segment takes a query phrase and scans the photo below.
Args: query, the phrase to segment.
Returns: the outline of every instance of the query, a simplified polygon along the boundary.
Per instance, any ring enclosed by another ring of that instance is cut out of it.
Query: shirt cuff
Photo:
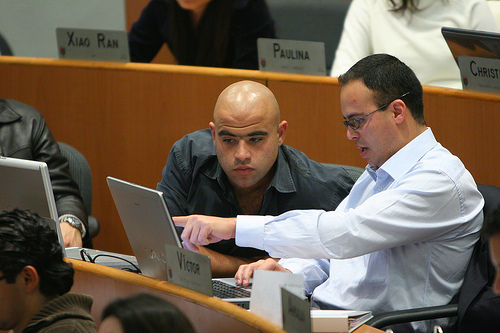
[[[264,248],[265,225],[268,221],[272,220],[273,216],[265,216],[243,215],[237,216],[237,221],[235,235],[235,241],[237,246],[244,247],[250,247],[262,250],[266,250]]]

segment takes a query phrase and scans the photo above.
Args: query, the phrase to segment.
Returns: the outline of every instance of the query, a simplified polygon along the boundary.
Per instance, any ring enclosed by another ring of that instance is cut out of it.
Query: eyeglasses
[[[131,265],[132,268],[122,268],[122,270],[132,271],[134,272],[141,273],[140,268],[132,262],[124,258],[110,254],[104,253],[98,254],[92,257],[85,249],[81,249],[80,254],[82,261],[87,261],[92,263],[99,264],[99,260],[96,260],[100,257],[108,257],[123,261]]]
[[[354,118],[347,120],[343,121],[343,123],[346,128],[350,127],[354,130],[358,130],[360,126],[363,121],[370,115],[375,112],[383,110],[393,102],[398,99],[400,99],[408,95],[411,92],[406,92],[406,93],[381,106],[375,110],[371,112],[370,112],[362,117]]]

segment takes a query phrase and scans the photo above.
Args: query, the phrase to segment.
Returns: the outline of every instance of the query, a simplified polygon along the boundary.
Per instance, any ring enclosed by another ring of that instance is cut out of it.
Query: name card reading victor
[[[56,34],[58,49],[58,55],[60,59],[73,59],[99,61],[129,62],[130,57],[128,44],[127,33],[123,31],[90,29],[56,28]]]
[[[165,245],[168,277],[168,282],[211,296],[213,295],[211,277],[211,270],[209,257],[201,254],[197,253],[171,245]]]
[[[326,64],[324,42],[299,41],[278,39],[260,38],[257,41],[258,48],[259,68],[262,71],[282,72],[291,73],[317,75],[326,75]]]

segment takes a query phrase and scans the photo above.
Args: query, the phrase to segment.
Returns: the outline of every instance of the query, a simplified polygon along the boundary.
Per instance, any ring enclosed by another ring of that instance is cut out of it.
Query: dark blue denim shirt
[[[162,174],[162,179],[156,188],[164,193],[171,216],[180,216],[194,214],[199,214],[223,217],[234,217],[241,213],[239,206],[226,175],[218,161],[210,130],[204,129],[187,135],[173,145],[168,157],[167,163]],[[328,167],[310,159],[303,153],[283,144],[279,150],[276,166],[276,173],[264,196],[259,215],[278,215],[290,210],[299,209],[315,209],[334,210],[348,193],[355,182],[343,167]],[[224,254],[242,257],[250,257],[268,255],[264,251],[236,246],[234,240],[229,240],[209,245],[211,249]]]

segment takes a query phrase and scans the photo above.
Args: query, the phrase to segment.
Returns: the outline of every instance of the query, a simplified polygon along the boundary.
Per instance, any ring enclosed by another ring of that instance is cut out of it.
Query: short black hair
[[[54,297],[65,294],[72,288],[74,272],[72,265],[64,261],[62,249],[55,231],[38,215],[25,210],[15,209],[9,211],[5,210],[0,212],[0,270],[6,278],[7,283],[14,283],[18,275],[24,267],[31,265],[36,269],[40,279],[39,291],[47,297]]]
[[[407,93],[402,99],[406,104],[417,124],[426,125],[423,110],[423,90],[420,82],[413,71],[405,64],[395,57],[387,54],[375,54],[366,57],[360,60],[355,64],[345,73],[339,76],[339,81],[341,85],[345,85],[352,81],[361,80],[365,86],[373,92],[376,104],[382,106]]]
[[[116,317],[121,324],[122,328],[125,333],[133,333],[137,332],[148,333],[193,333],[195,332],[191,324],[185,315],[171,303],[157,296],[146,293],[142,293],[124,298],[119,298],[107,305],[103,312],[101,321],[110,316]]]
[[[487,216],[486,216],[482,227],[481,234],[483,238],[488,239],[494,235],[500,233],[500,205],[499,205]]]

